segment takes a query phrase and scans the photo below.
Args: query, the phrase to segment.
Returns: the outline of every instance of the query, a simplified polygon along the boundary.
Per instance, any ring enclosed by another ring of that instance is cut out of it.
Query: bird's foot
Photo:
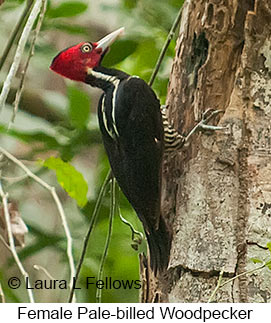
[[[186,142],[190,139],[193,134],[198,131],[209,131],[224,130],[228,127],[209,125],[208,122],[220,113],[225,112],[222,110],[215,110],[210,108],[203,112],[201,121],[197,123],[195,127],[192,129],[186,137]]]
[[[202,120],[198,123],[199,130],[223,130],[227,128],[228,127],[224,127],[218,126],[208,125],[208,122],[220,113],[222,113],[225,111],[221,110],[215,110],[211,108],[210,108],[203,112]]]

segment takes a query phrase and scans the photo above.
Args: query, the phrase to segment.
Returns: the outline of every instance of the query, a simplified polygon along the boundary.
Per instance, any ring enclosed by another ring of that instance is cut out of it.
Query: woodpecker
[[[164,116],[160,107],[160,103],[151,87],[143,80],[136,76],[132,76],[122,71],[104,67],[101,63],[110,46],[123,32],[125,28],[121,28],[106,36],[97,42],[83,42],[62,51],[53,59],[50,69],[64,77],[77,81],[86,83],[93,87],[97,87],[103,90],[98,106],[98,113],[99,125],[102,135],[104,146],[108,156],[112,171],[122,191],[136,212],[143,225],[149,247],[150,265],[155,274],[163,271],[167,268],[170,250],[171,236],[160,210],[161,180],[161,171],[162,159],[165,143],[163,120]],[[171,128],[167,137],[170,145],[175,133]],[[183,136],[179,136],[177,141],[183,141]]]

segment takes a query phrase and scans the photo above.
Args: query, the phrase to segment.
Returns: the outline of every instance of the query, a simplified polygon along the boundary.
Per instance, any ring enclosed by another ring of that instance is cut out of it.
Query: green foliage
[[[271,271],[271,260],[266,263],[266,267]]]
[[[90,100],[88,95],[74,86],[70,86],[69,88],[68,86],[68,92],[67,92],[69,100],[69,115],[71,124],[76,128],[80,129],[86,127],[87,124],[89,119],[90,109]]]
[[[72,25],[65,23],[61,22],[57,22],[52,25],[50,22],[47,26],[48,29],[58,30],[63,31],[69,34],[81,34],[85,36],[89,35],[88,34],[86,28],[82,26],[74,24]]]
[[[250,258],[251,260],[254,264],[261,263],[262,265],[263,261],[261,259],[255,258],[251,257],[253,258]]]
[[[110,50],[110,54],[106,56],[103,60],[103,64],[108,67],[110,67],[115,65],[121,62],[127,57],[136,51],[137,48],[139,44],[138,41],[134,40],[124,39],[126,40],[120,40],[116,43],[111,46]]]
[[[33,242],[29,244],[18,253],[21,260],[23,260],[28,257],[33,256],[38,253],[42,250],[46,248],[51,248],[56,249],[63,255],[65,254],[65,250],[61,247],[60,242],[64,242],[64,238],[62,235],[58,234],[53,234],[49,232],[44,228],[41,229],[40,227],[32,223],[28,223],[28,229],[36,238]]]
[[[46,18],[43,25],[43,30],[61,31],[71,35],[73,34],[77,35],[81,35],[88,36],[87,28],[79,23],[74,22],[71,24],[68,18],[75,18],[87,12],[89,5],[88,1],[68,1],[62,2],[58,5],[55,4],[55,1],[49,1],[49,3],[45,18]]]
[[[51,18],[68,17],[73,17],[78,15],[81,14],[87,10],[88,6],[85,2],[77,1],[65,1],[67,2],[63,2],[59,5],[54,7],[50,6],[47,12],[47,16]]]
[[[57,179],[59,183],[66,191],[70,196],[76,200],[78,206],[83,207],[87,202],[87,197],[88,187],[87,183],[83,177],[81,173],[76,170],[75,167],[68,163],[61,160],[60,158],[50,157],[43,162],[43,166],[53,170],[56,172]]]
[[[270,259],[266,264],[267,268],[271,271],[271,241],[267,243],[267,247],[270,253]]]
[[[266,261],[260,260],[262,259],[254,258],[250,258],[251,261],[255,264],[259,263],[262,264],[262,267],[267,267],[271,272],[271,241],[269,242],[268,242],[266,246],[270,254],[269,255],[270,258]]]
[[[124,7],[129,10],[134,9],[136,8],[138,1],[139,0],[123,0]]]
[[[29,132],[13,130],[9,130],[9,132],[5,125],[0,125],[0,133],[4,134],[8,131],[8,135],[14,137],[23,141],[26,143],[41,142],[48,148],[52,149],[56,149],[60,146],[58,142],[54,137],[49,135],[42,131],[36,131],[29,133]]]

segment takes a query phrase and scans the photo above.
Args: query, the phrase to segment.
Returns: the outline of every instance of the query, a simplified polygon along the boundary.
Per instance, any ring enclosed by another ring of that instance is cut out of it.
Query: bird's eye
[[[85,44],[84,43],[81,47],[81,51],[84,53],[87,53],[91,51],[92,49],[92,45],[88,43]]]

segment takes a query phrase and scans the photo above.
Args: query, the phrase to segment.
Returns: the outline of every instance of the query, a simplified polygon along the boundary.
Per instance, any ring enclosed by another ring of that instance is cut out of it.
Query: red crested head
[[[84,82],[87,72],[88,68],[92,68],[99,65],[102,53],[102,49],[100,48],[97,49],[97,43],[82,42],[74,46],[68,48],[60,52],[53,60],[51,64],[50,69],[59,74],[63,76],[76,81],[80,81]]]
[[[94,43],[86,42],[82,42],[74,46],[68,48],[60,52],[53,60],[51,64],[50,69],[59,74],[72,80],[84,82],[89,71],[98,66],[99,66],[102,57],[106,52],[110,45],[116,40],[118,36],[122,34],[125,28],[121,28],[106,36],[98,42]]]

